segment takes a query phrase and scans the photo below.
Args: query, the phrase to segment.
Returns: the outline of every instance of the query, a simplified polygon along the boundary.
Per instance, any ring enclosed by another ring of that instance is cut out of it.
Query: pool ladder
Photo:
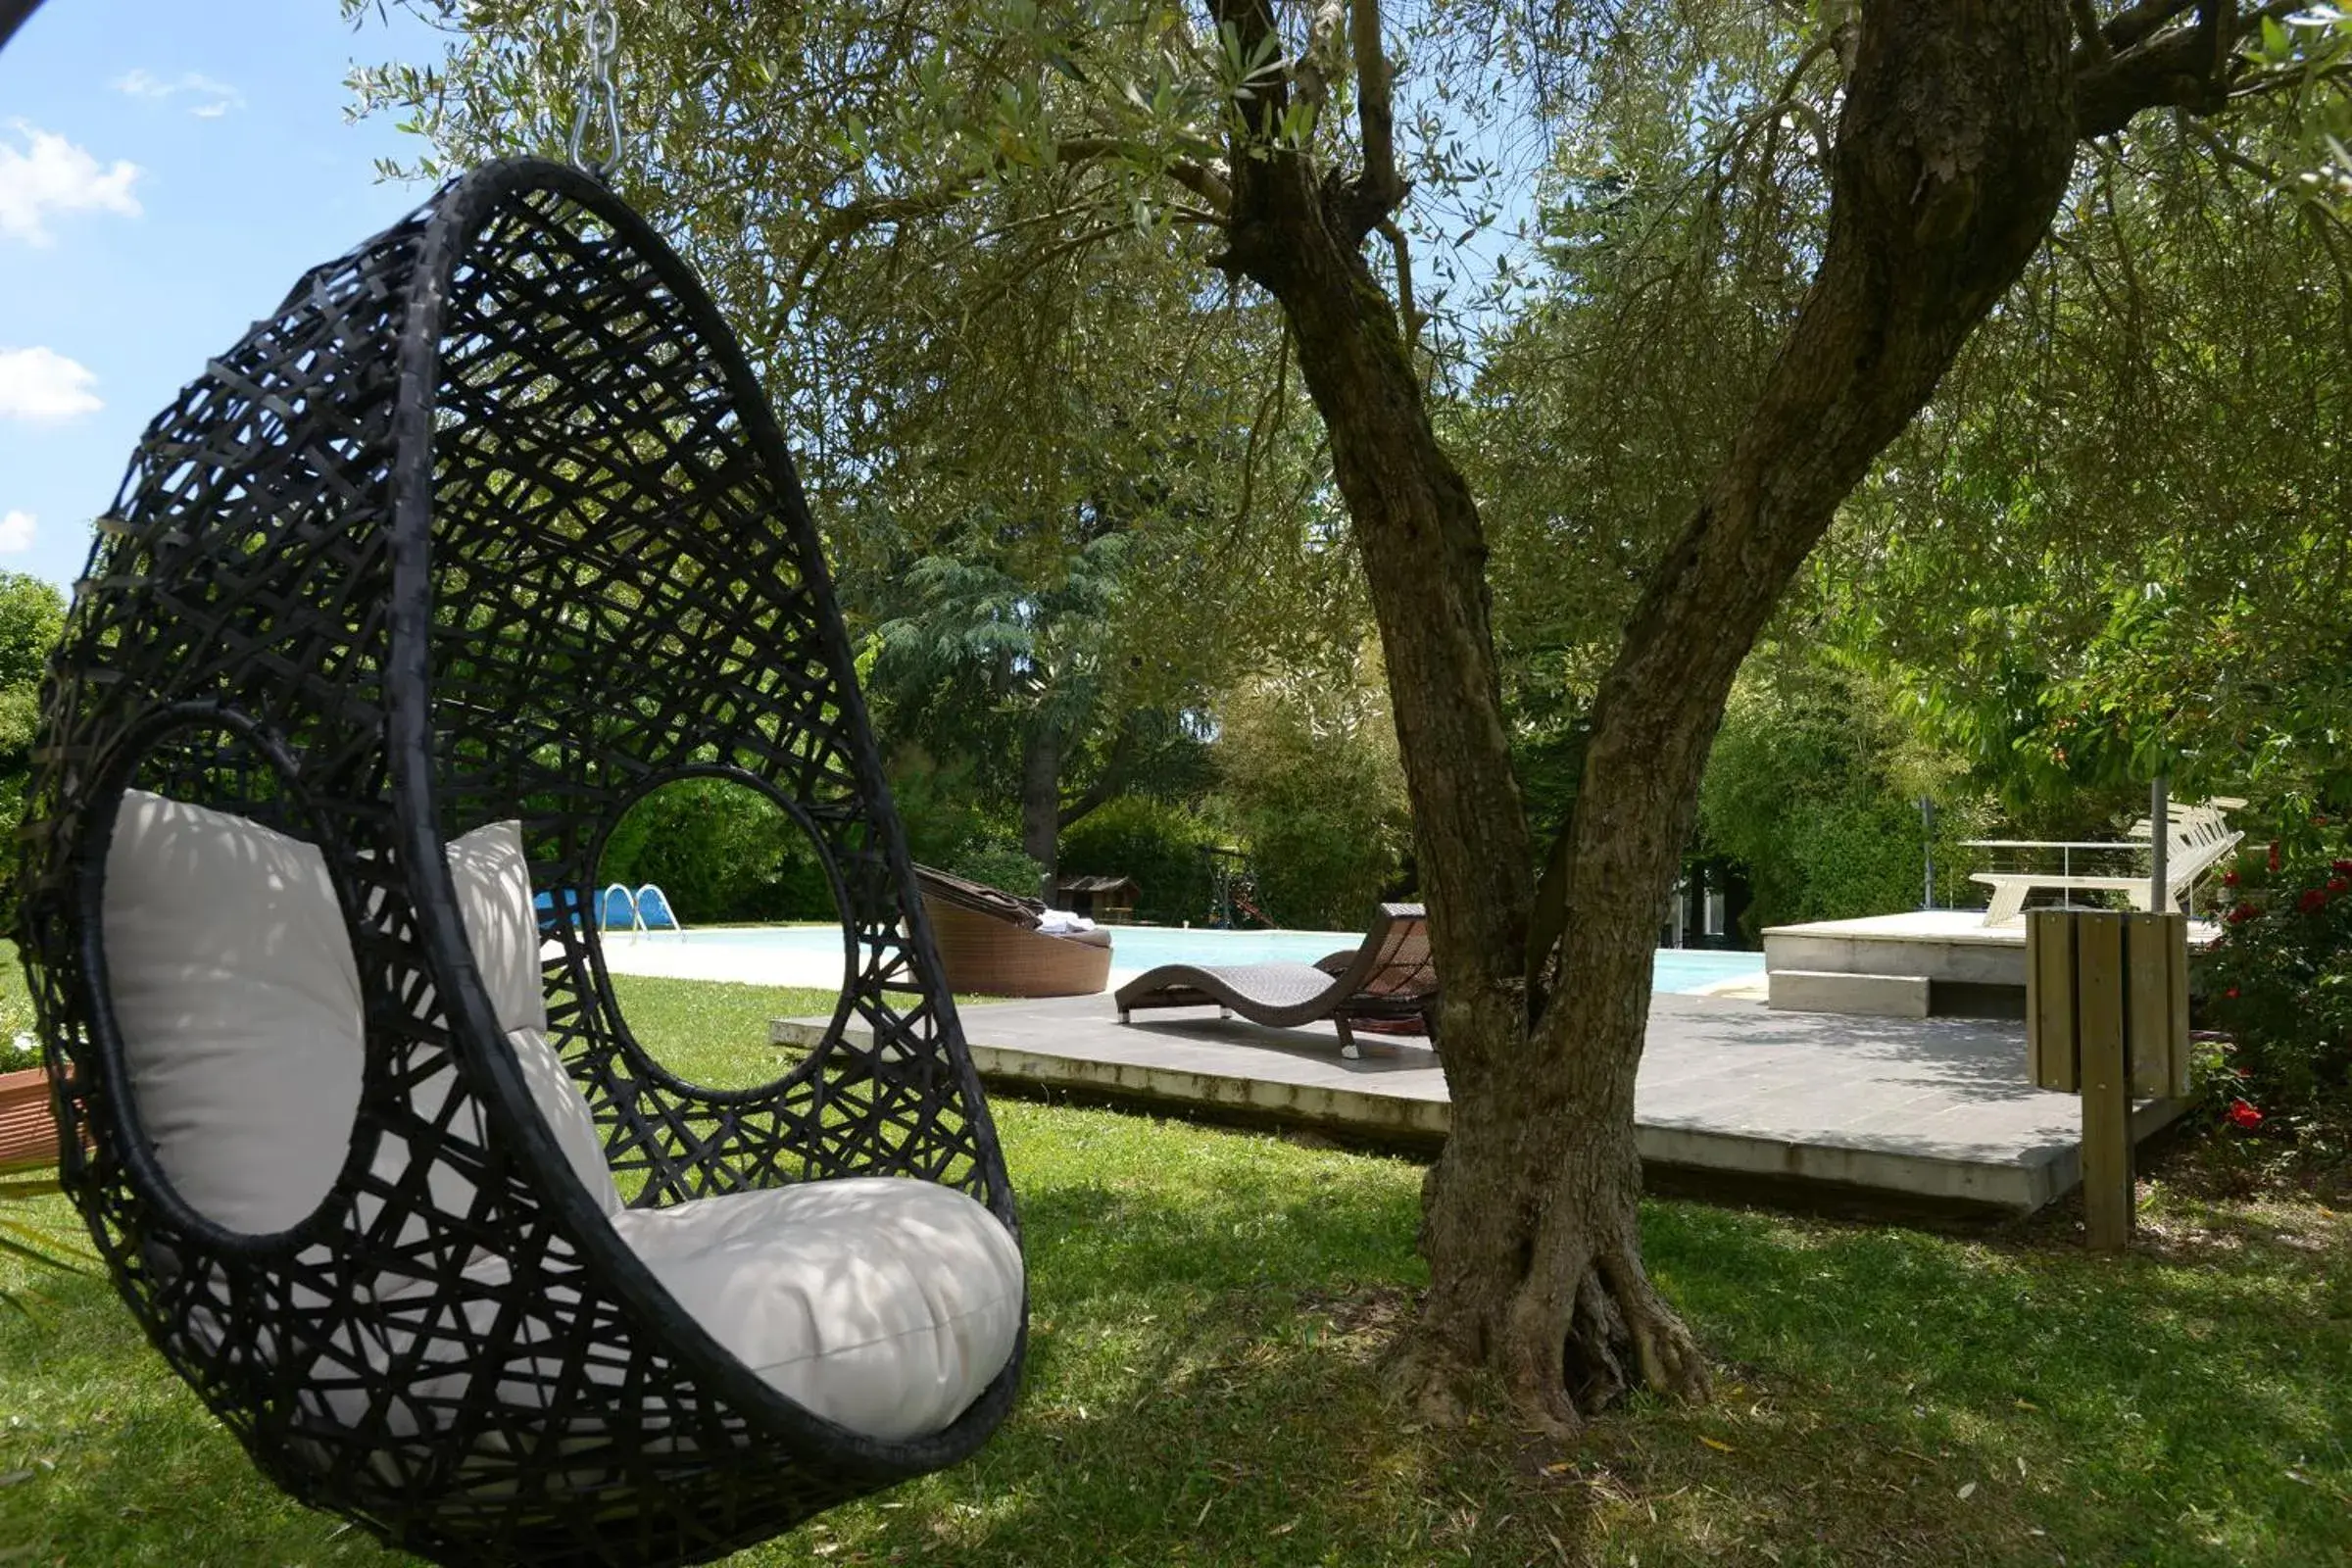
[[[627,933],[632,937],[659,929],[681,932],[683,928],[674,911],[674,906],[660,886],[649,882],[632,891],[626,884],[617,882],[607,886],[599,895],[596,911],[600,928],[610,932],[615,925],[609,917],[613,895],[617,893],[628,911]],[[660,929],[648,923],[643,912],[648,894],[657,902],[659,909],[667,919]]]

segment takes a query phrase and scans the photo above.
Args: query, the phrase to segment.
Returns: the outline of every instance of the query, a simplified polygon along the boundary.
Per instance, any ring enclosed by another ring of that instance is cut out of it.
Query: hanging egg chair
[[[1023,1356],[1026,1289],[1004,1163],[938,965],[812,526],[779,430],[740,349],[685,264],[600,181],[556,163],[515,160],[455,179],[410,218],[309,274],[148,427],[102,532],[51,671],[29,795],[19,929],[61,1109],[61,1177],[149,1338],[278,1484],[406,1548],[445,1562],[637,1565],[710,1560],[852,1497],[969,1456],[1008,1412]],[[807,832],[844,922],[844,989],[824,1044],[765,1088],[710,1091],[665,1070],[632,1033],[608,975],[594,909],[600,854],[620,815],[654,788],[694,776],[755,789]]]

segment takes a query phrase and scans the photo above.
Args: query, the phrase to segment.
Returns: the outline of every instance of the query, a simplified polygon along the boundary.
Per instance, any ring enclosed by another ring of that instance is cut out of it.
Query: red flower
[[[2236,870],[2232,869],[2226,872],[2222,880],[2225,886],[2234,887],[2239,884],[2239,874]]]
[[[2250,1131],[2260,1126],[2264,1118],[2263,1113],[2243,1099],[2234,1099],[2225,1114],[2231,1123],[2241,1129]]]
[[[2308,889],[2300,896],[2297,903],[2298,911],[2305,914],[2311,914],[2325,907],[2328,902],[2328,893],[2321,889]]]
[[[2239,988],[2235,986],[2230,986],[2224,993],[2225,999],[2232,1001],[2238,1000],[2240,993]]]
[[[2228,912],[2225,918],[2230,925],[2240,925],[2255,917],[2258,911],[2251,904],[2242,903]]]
[[[2326,891],[2332,896],[2339,896],[2352,890],[2352,878],[2339,875],[2330,878],[2326,885]]]
[[[2280,870],[2280,847],[2278,841],[2274,841],[2269,845],[2268,854],[2268,869],[2273,872]]]
[[[2339,874],[2352,876],[2352,859],[2336,859],[2331,862],[2330,869]]]

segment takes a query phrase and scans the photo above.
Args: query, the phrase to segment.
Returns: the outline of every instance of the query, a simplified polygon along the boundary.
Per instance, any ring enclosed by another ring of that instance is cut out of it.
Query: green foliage
[[[943,762],[920,745],[901,744],[889,754],[885,764],[893,797],[914,861],[944,868],[971,842],[1003,835],[1005,824],[983,809],[969,759],[959,758]]]
[[[1394,728],[1375,657],[1365,655],[1350,678],[1251,682],[1231,696],[1219,713],[1223,726],[1217,749],[1223,802],[1251,858],[1263,909],[1276,924],[1296,928],[1359,929],[1375,904],[1397,884],[1410,844],[1409,817]]]
[[[39,689],[48,657],[63,632],[66,605],[55,589],[41,579],[24,574],[0,570],[0,835],[12,838],[22,815],[32,743],[37,729]],[[14,909],[14,854],[0,858],[0,917]]]
[[[2125,797],[2167,772],[2178,794],[2352,801],[2352,526],[2344,478],[2352,446],[2352,298],[2343,222],[2312,204],[2281,200],[2263,171],[2292,164],[2296,131],[2278,107],[2253,106],[2222,127],[2150,120],[2085,161],[2045,252],[1973,339],[1929,410],[1852,497],[1813,566],[1825,632],[1916,698],[1920,714],[2016,812],[2040,812],[2091,792]]]
[[[2231,1040],[2223,1086],[2241,1131],[2292,1142],[2300,1158],[2328,1166],[2352,1162],[2352,832],[2331,821],[2321,834],[2243,852],[2226,879],[2228,906],[2218,944],[2205,960],[2204,988],[2212,1019]]]
[[[1769,645],[1750,660],[1732,695],[1701,788],[1700,825],[1703,848],[1745,866],[1753,896],[1744,919],[1750,938],[1765,926],[1800,920],[1848,917],[1917,908],[1921,898],[1925,826],[1918,801],[1936,800],[1937,895],[1939,904],[1969,903],[1968,859],[1958,841],[1983,834],[1987,809],[1945,763],[1914,742],[1884,689],[1864,675],[1793,650]]]
[[[768,799],[745,786],[724,779],[691,778],[664,785],[635,804],[613,828],[598,872],[601,883],[660,884],[680,920],[689,925],[762,920],[834,918],[837,913],[829,887],[811,846],[797,824]]]
[[[1195,810],[1143,796],[1126,795],[1106,803],[1061,835],[1059,870],[1068,875],[1127,875],[1138,881],[1137,918],[1143,922],[1172,925],[1204,920],[1211,897],[1210,876],[1200,848],[1230,842],[1229,837]]]
[[[1036,897],[1042,884],[1043,868],[1020,849],[1018,830],[1006,812],[990,808],[975,778],[975,768],[967,757],[941,763],[920,746],[904,745],[891,755],[889,768],[894,796],[913,860],[1024,897]]]
[[[981,837],[966,840],[944,858],[939,867],[970,880],[1025,898],[1042,897],[1044,867],[1008,838]]]

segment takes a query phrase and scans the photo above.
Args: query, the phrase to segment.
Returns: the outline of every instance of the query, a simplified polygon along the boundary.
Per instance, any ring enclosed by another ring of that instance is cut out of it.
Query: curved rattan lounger
[[[1164,965],[1148,971],[1119,989],[1115,998],[1122,1023],[1137,1009],[1213,1005],[1269,1027],[1296,1027],[1329,1018],[1338,1031],[1346,1057],[1358,1055],[1351,1025],[1359,1023],[1382,1032],[1420,1032],[1435,1040],[1438,991],[1422,905],[1387,904],[1354,953],[1334,955],[1314,964],[1281,962],[1227,966]]]
[[[957,993],[1024,998],[1095,995],[1106,989],[1111,959],[1111,937],[1102,930],[1058,935],[1038,930],[1044,906],[930,867],[916,866],[916,875],[949,988]]]

